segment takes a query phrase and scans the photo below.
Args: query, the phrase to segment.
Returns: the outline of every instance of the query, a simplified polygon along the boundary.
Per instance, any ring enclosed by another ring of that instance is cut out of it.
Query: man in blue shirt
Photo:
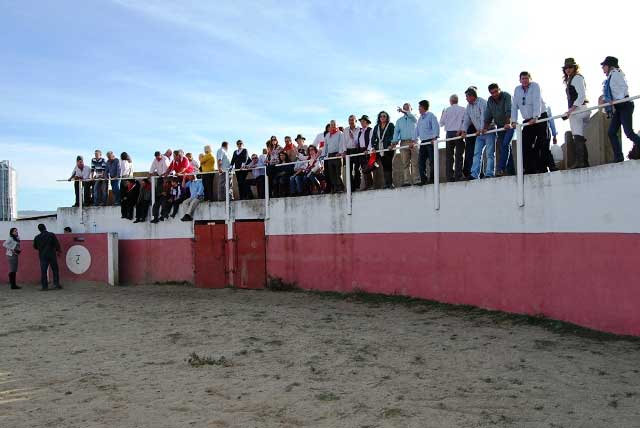
[[[392,143],[395,144],[400,144],[400,147],[408,147],[400,150],[401,157],[403,165],[404,177],[403,187],[413,185],[419,184],[418,163],[418,149],[413,140],[415,133],[417,118],[411,113],[411,104],[405,103],[402,108],[398,108],[398,112],[404,115],[396,121]]]
[[[437,119],[435,115],[429,111],[429,103],[426,99],[419,102],[419,108],[420,116],[417,123],[414,139],[414,143],[421,142],[419,153],[419,170],[421,180],[419,184],[424,185],[434,180],[434,144],[439,136],[440,127]],[[427,158],[429,159],[430,171],[428,180],[426,173],[426,164]]]
[[[189,189],[190,195],[188,199],[184,202],[185,212],[184,216],[181,219],[181,221],[192,221],[195,210],[200,203],[204,198],[204,187],[202,181],[194,178],[188,182],[187,187]]]
[[[478,135],[474,144],[473,161],[470,173],[469,179],[475,179],[480,178],[482,163],[483,150],[486,148],[486,155],[487,161],[485,167],[485,177],[494,177],[495,143],[495,133],[486,134],[487,129],[495,128],[495,124],[492,121],[486,129],[485,126],[485,115],[487,107],[487,102],[482,98],[478,97],[475,88],[468,88],[465,92],[468,103],[464,118],[463,129],[468,129],[472,126],[478,131]],[[461,135],[465,136],[464,131]]]

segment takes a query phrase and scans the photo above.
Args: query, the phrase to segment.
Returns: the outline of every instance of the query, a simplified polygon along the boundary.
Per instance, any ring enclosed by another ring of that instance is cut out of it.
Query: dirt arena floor
[[[186,286],[165,285],[122,287],[78,285],[59,291],[39,292],[34,286],[20,291],[0,290],[0,428],[47,427],[82,428],[177,427],[550,427],[640,427],[640,341],[583,331],[563,324],[450,306],[355,295],[347,298],[329,294],[231,290],[201,290]]]

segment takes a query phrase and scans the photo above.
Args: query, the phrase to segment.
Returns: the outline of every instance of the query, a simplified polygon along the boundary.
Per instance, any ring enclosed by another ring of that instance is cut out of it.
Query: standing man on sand
[[[48,282],[47,273],[50,265],[53,275],[54,289],[63,289],[59,282],[59,269],[57,259],[57,257],[61,252],[60,244],[55,235],[47,230],[45,225],[41,223],[37,226],[40,232],[34,239],[33,244],[33,248],[37,250],[39,254],[41,273],[41,290],[44,291],[48,290]]]

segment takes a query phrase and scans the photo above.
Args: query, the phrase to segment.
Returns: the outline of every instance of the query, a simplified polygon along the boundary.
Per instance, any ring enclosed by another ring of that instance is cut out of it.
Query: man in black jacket
[[[243,141],[238,139],[237,144],[237,149],[232,156],[231,163],[235,171],[236,178],[238,183],[239,191],[239,195],[240,199],[247,199],[249,191],[248,187],[246,183],[246,179],[248,171],[244,170],[244,171],[241,170],[246,164],[248,160],[248,154],[247,150],[243,146]]]
[[[60,245],[55,234],[48,232],[44,224],[39,224],[37,229],[41,232],[34,238],[33,245],[34,249],[38,250],[41,270],[41,283],[43,291],[48,290],[48,282],[47,273],[49,266],[52,268],[54,289],[63,289],[59,282],[59,270],[57,258],[61,251]]]

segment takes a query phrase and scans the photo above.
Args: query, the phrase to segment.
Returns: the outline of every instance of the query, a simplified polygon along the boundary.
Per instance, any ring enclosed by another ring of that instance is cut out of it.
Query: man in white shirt
[[[338,157],[343,157],[346,153],[344,133],[337,127],[335,120],[331,120],[328,134],[325,137],[325,143],[322,151],[321,152],[323,157],[335,158]],[[342,180],[342,159],[329,159],[324,161],[326,174],[331,193],[339,192],[344,190],[344,186]]]
[[[83,203],[86,204],[90,201],[90,194],[91,188],[88,184],[91,176],[91,172],[89,167],[84,164],[82,156],[77,156],[76,165],[73,171],[71,176],[67,181],[74,181],[75,198],[75,202],[74,207],[78,207],[80,194],[79,193],[80,182],[83,181]]]
[[[523,165],[525,174],[530,174],[546,172],[548,159],[547,156],[548,150],[543,150],[546,143],[547,127],[547,122],[538,122],[544,112],[543,104],[540,87],[537,83],[532,81],[530,73],[526,71],[522,71],[519,76],[521,84],[514,89],[512,100],[511,124],[514,129],[517,125],[518,111],[522,117],[522,123],[528,124],[523,128],[522,135]]]
[[[219,200],[225,200],[225,190],[226,186],[225,181],[229,181],[229,187],[230,199],[232,195],[231,186],[232,183],[229,180],[229,171],[231,164],[228,154],[228,142],[224,141],[221,145],[221,147],[217,152],[216,156],[219,174],[218,190]]]
[[[363,151],[359,149],[357,140],[359,132],[361,128],[356,125],[356,116],[351,114],[348,118],[348,127],[343,131],[345,139],[346,155],[352,155],[360,153]],[[360,167],[360,157],[352,157],[350,160],[350,171],[346,171],[346,173],[351,175],[352,190],[356,190],[359,189],[361,180]]]
[[[162,193],[164,184],[164,180],[163,176],[169,167],[170,163],[171,163],[169,159],[159,151],[154,152],[154,160],[153,160],[149,170],[149,177],[157,177],[152,179],[153,184],[154,182],[156,198]]]
[[[450,106],[443,110],[439,123],[441,127],[445,127],[446,139],[457,138],[457,140],[446,142],[446,147],[445,164],[447,181],[451,182],[463,179],[463,162],[465,147],[465,143],[464,138],[458,138],[459,133],[463,130],[462,126],[466,109],[458,104],[458,95],[452,94],[449,100]],[[455,153],[455,171],[454,168],[454,151]]]

